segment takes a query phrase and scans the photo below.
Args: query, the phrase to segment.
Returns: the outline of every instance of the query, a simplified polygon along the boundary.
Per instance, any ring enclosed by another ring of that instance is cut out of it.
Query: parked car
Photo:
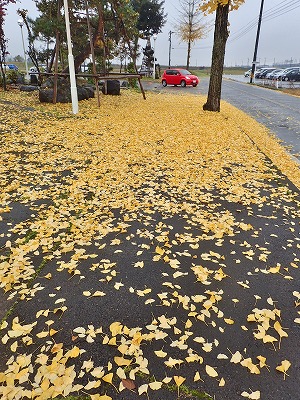
[[[7,67],[12,70],[16,70],[17,72],[18,68],[15,64],[8,64]]]
[[[168,85],[173,85],[175,86],[180,85],[181,87],[185,87],[186,85],[190,85],[194,87],[196,87],[197,86],[199,82],[199,78],[187,70],[185,69],[175,68],[171,68],[173,69],[168,69],[163,72],[162,79],[162,84],[164,87]]]
[[[254,74],[255,78],[260,79],[260,75],[264,72],[265,69],[259,69],[255,71],[255,76]]]
[[[247,70],[244,74],[244,77],[249,77],[251,74],[252,69]]]
[[[264,79],[268,73],[269,73],[275,70],[277,68],[264,68],[262,69],[258,72],[255,74],[255,78],[260,79]]]
[[[11,69],[17,71],[18,71],[19,68],[14,64],[2,64],[5,70]]]
[[[143,76],[149,76],[153,73],[153,69],[149,68],[151,69],[148,69],[144,67],[141,67],[138,69],[138,73]]]
[[[300,68],[294,68],[280,75],[280,79],[283,81],[300,81]]]
[[[274,79],[276,75],[275,74],[280,72],[283,70],[281,69],[276,69],[272,71],[267,73],[265,77],[267,79]]]
[[[35,74],[38,73],[37,69],[35,68],[37,67],[32,67],[29,69],[29,73],[31,74]]]
[[[281,76],[285,74],[290,71],[295,69],[295,67],[289,67],[285,69],[284,69],[280,72],[277,74],[277,79],[281,80]]]

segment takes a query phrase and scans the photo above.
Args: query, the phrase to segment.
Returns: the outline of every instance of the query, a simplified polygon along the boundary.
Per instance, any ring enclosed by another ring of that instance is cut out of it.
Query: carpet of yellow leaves
[[[93,400],[112,399],[99,385],[117,385],[120,392],[130,385],[139,395],[160,390],[163,385],[175,384],[180,396],[180,388],[187,378],[178,374],[178,367],[187,364],[205,365],[200,372],[196,369],[190,383],[202,381],[202,374],[216,380],[220,387],[227,386],[217,367],[206,364],[205,355],[217,350],[219,339],[205,337],[192,327],[201,322],[222,333],[235,325],[235,315],[225,315],[219,306],[224,296],[222,281],[231,279],[226,270],[226,258],[221,251],[202,252],[201,241],[214,241],[215,245],[221,247],[225,238],[231,238],[232,245],[237,232],[260,236],[250,223],[237,220],[230,210],[220,211],[220,203],[224,202],[248,209],[249,216],[253,205],[259,210],[277,198],[291,204],[290,219],[298,218],[295,194],[288,187],[271,185],[284,174],[300,189],[300,168],[263,126],[228,104],[222,104],[222,113],[206,113],[200,108],[204,100],[200,96],[148,94],[146,102],[136,93],[126,91],[119,97],[104,96],[99,110],[94,99],[80,103],[80,113],[74,117],[70,112],[70,105],[46,105],[38,103],[34,95],[5,93],[1,103],[1,166],[0,222],[6,223],[7,217],[17,202],[29,207],[32,215],[15,223],[7,223],[7,230],[1,234],[0,285],[10,300],[27,301],[38,297],[55,275],[66,273],[81,285],[89,271],[96,274],[98,284],[88,288],[82,285],[82,301],[101,301],[110,293],[126,289],[147,307],[154,304],[167,309],[175,305],[186,314],[184,322],[156,310],[146,326],[129,328],[125,323],[107,320],[106,327],[80,326],[80,321],[73,321],[71,345],[55,341],[59,334],[63,339],[64,327],[55,324],[68,311],[68,300],[57,296],[62,286],[53,287],[48,297],[54,301],[52,309],[41,306],[31,320],[25,322],[16,317],[2,321],[2,343],[11,353],[0,373],[0,393],[3,399],[19,399],[23,397],[42,400],[81,391],[92,394]],[[141,288],[127,286],[128,282],[117,281],[120,267],[113,255],[123,252],[122,238],[134,242],[136,237],[126,232],[136,220],[143,224],[143,229],[136,231],[138,238],[145,240],[138,247],[132,266],[136,272],[146,269],[148,260],[166,265],[169,269],[153,280],[163,279],[163,293],[152,293],[152,281]],[[269,297],[265,309],[253,306],[241,329],[245,331],[253,329],[253,338],[274,349],[278,350],[288,334],[281,324],[281,311]],[[145,383],[136,388],[134,383],[138,374],[153,374],[143,350],[152,341],[162,343],[151,355],[167,369],[176,369],[176,374]],[[266,358],[258,354],[251,357],[237,350],[234,354],[219,354],[215,359],[237,364],[257,376],[263,368],[269,369]],[[117,352],[101,366],[88,355],[87,360],[82,358],[86,350],[77,346],[77,339],[90,345],[100,338],[103,346],[114,347]],[[267,263],[269,253],[267,246],[253,249],[247,242],[242,242],[243,257],[251,262],[259,251],[256,262]],[[287,279],[293,279],[291,271],[277,266],[257,264],[256,274],[281,274]],[[179,215],[189,226],[170,240],[172,226],[163,221]],[[200,289],[192,295],[181,292],[181,283],[190,272]],[[32,284],[38,266],[49,263],[55,266],[42,280]],[[260,390],[245,392],[249,387],[241,387],[241,397],[260,399]],[[284,360],[276,369],[286,377],[291,362]],[[157,213],[162,217],[154,228],[147,230]],[[102,251],[111,246],[111,259],[101,257]],[[190,247],[180,252],[172,249],[183,243]],[[245,290],[251,287],[248,280],[237,282]],[[191,259],[189,268],[181,268],[182,259]],[[299,259],[295,256],[291,266],[294,271],[298,269]],[[175,336],[170,345],[165,344],[171,330]],[[175,358],[168,347],[177,349],[180,358]],[[190,231],[194,226],[201,234],[193,235]],[[216,290],[206,288],[213,282],[217,284]],[[198,352],[191,347],[191,341],[198,345]],[[271,194],[268,199],[264,193],[267,187]],[[82,272],[83,262],[90,266]],[[232,299],[235,305],[240,299]]]

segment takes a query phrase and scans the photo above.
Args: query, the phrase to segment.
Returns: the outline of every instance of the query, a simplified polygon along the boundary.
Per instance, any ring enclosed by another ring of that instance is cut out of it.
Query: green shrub
[[[127,66],[127,70],[125,70],[129,73],[131,73],[135,74],[136,72],[134,65],[134,63],[133,62],[129,62]],[[130,87],[134,88],[138,88],[137,79],[135,78],[130,78],[128,79],[129,85]]]
[[[18,83],[18,72],[14,70],[8,70],[6,74],[7,76],[7,80],[11,82],[12,83]]]

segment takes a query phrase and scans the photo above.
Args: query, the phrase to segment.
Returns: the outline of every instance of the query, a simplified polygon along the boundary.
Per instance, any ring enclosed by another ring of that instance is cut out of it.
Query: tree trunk
[[[221,95],[222,81],[223,70],[225,54],[226,42],[229,35],[228,32],[228,24],[229,4],[224,5],[218,4],[215,21],[214,42],[212,56],[211,72],[210,76],[209,89],[208,93],[207,102],[203,106],[203,110],[219,112],[220,108]]]
[[[4,91],[7,91],[7,87],[6,76],[5,71],[3,66],[4,62],[2,63],[1,61],[0,65],[1,69],[1,73],[3,81],[3,87]]]
[[[190,61],[191,47],[191,41],[189,38],[188,42],[187,57],[186,69],[188,70],[190,65]]]

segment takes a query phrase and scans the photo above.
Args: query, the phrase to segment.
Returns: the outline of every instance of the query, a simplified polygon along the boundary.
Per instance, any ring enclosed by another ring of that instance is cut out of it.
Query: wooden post
[[[143,97],[144,100],[146,100],[146,97],[144,89],[141,82],[141,78],[139,76],[138,80],[139,84]]]

